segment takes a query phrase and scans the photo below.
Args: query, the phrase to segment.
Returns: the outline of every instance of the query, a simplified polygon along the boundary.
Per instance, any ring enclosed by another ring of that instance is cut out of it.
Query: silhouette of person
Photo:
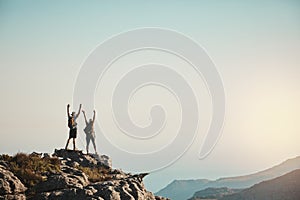
[[[89,121],[87,121],[86,115],[84,110],[81,111],[83,112],[86,125],[86,128],[85,126],[84,131],[86,135],[86,150],[88,155],[89,151],[89,147],[90,141],[92,141],[95,152],[96,155],[97,153],[95,139],[95,132],[94,127],[95,117],[96,113],[94,109],[93,114],[94,112],[93,117],[93,119],[89,119]]]
[[[71,116],[69,110],[70,106],[68,103],[67,108],[68,123],[69,131],[69,137],[66,144],[65,149],[67,150],[70,139],[73,139],[73,150],[76,150],[75,140],[77,136],[77,125],[76,120],[78,117],[81,111],[82,104],[80,104],[78,113],[72,112]]]

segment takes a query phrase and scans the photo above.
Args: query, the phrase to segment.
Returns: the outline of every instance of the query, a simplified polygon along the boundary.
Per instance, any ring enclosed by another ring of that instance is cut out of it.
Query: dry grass
[[[7,161],[11,171],[23,182],[25,186],[30,187],[31,187],[40,182],[43,181],[45,176],[42,175],[46,173],[46,172],[53,171],[60,171],[60,163],[59,159],[55,158],[42,158],[38,156],[32,155],[28,155],[23,153],[19,153],[14,156],[2,155],[0,156],[0,160],[2,160]]]
[[[109,170],[101,167],[97,167],[93,168],[78,166],[77,168],[83,172],[88,176],[89,181],[94,183],[96,182],[100,182],[110,180],[112,179],[111,173],[110,175]]]

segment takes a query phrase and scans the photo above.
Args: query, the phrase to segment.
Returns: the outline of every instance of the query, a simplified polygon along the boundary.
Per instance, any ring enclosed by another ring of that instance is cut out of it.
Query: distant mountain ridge
[[[190,195],[190,191],[198,191],[199,189],[199,185],[206,185],[211,181],[207,179],[198,179],[196,180],[175,180],[172,182],[165,188],[159,191],[157,194],[165,194],[162,196],[170,196],[171,199],[185,199],[187,198],[185,197]],[[191,196],[193,194],[192,192]]]
[[[266,181],[256,184],[253,186],[240,192],[220,198],[220,200],[241,200],[239,199],[248,200],[262,200],[260,199],[267,200],[299,200],[300,198],[300,169],[299,169],[288,173],[282,176]]]
[[[243,189],[233,189],[226,187],[222,187],[220,188],[207,188],[203,190],[199,191],[194,194],[192,198],[188,199],[190,200],[194,200],[209,199],[209,200],[213,199],[217,199],[221,198],[226,195],[229,195],[234,194],[241,191]]]
[[[255,173],[248,175],[232,177],[222,178],[218,179],[215,181],[213,181],[212,186],[215,187],[219,187],[223,185],[224,184],[226,184],[226,187],[235,188],[246,188],[251,186],[262,181],[272,179],[297,169],[300,169],[300,156],[293,158],[285,161],[268,169]]]
[[[283,175],[297,169],[300,169],[300,156],[287,160],[275,166],[265,170],[255,173],[248,175],[233,177],[222,178],[215,180],[200,179],[194,180],[176,180],[172,182],[164,188],[155,194],[157,195],[167,197],[173,200],[182,200],[190,198],[196,192],[204,189],[210,187],[217,188],[222,187],[235,188],[239,189],[240,188],[247,188],[252,186],[257,183],[275,178]]]

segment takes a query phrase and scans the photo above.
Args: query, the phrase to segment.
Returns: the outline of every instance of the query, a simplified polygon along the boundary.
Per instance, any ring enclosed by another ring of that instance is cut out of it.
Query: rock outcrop
[[[74,166],[79,165],[83,167],[95,167],[96,165],[99,167],[112,168],[112,163],[111,159],[107,156],[106,155],[90,154],[83,154],[82,151],[73,151],[62,149],[59,150],[55,149],[53,156],[57,157],[63,160],[65,165]]]
[[[43,158],[59,160],[59,170],[49,170],[40,173],[41,180],[32,185],[24,185],[21,181],[25,177],[19,177],[12,172],[14,172],[13,163],[8,161],[14,160],[12,156],[9,159],[0,161],[0,200],[8,200],[12,199],[23,200],[23,199],[38,200],[70,199],[75,200],[89,199],[108,200],[163,200],[164,198],[155,196],[150,192],[146,190],[143,183],[143,178],[148,174],[136,174],[124,173],[123,171],[112,168],[112,163],[109,157],[104,155],[88,155],[84,154],[80,151],[71,151],[62,149],[58,150],[56,149],[53,155],[34,153],[27,156],[32,156],[43,161]]]
[[[1,162],[0,165],[0,200],[3,199],[9,199],[7,200],[13,199],[20,199],[18,200],[26,199],[25,195],[23,194],[26,190],[27,189],[23,184],[13,173],[8,170],[7,165],[8,167],[7,163],[3,162]]]

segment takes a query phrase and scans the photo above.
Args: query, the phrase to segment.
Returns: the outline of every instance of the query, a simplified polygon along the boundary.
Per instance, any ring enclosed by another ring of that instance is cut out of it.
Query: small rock
[[[7,161],[1,160],[0,161],[0,167],[8,169],[9,167]]]
[[[41,158],[42,157],[42,153],[33,152],[29,155],[32,156],[40,157]]]
[[[112,168],[112,162],[110,158],[108,156],[104,155],[94,154],[89,154],[98,161],[98,166],[102,166],[110,168]]]
[[[46,153],[44,153],[43,156],[43,158],[50,158],[51,157],[50,154]]]

